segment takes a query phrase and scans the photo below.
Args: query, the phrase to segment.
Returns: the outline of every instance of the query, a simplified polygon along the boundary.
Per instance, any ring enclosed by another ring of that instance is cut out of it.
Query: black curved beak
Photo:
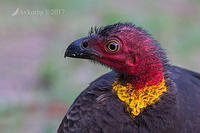
[[[89,37],[85,37],[81,38],[71,43],[66,50],[65,53],[64,57],[80,58],[87,59],[92,59],[92,56],[96,56],[101,57],[100,53],[97,51],[91,48],[88,48],[88,45],[83,45],[83,43],[87,44],[88,38]]]

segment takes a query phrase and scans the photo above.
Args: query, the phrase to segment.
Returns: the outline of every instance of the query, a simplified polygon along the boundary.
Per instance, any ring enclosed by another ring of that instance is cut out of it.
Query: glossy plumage
[[[199,133],[200,129],[200,74],[184,69],[179,67],[171,66],[169,70],[170,72],[170,79],[173,80],[175,86],[171,89],[176,92],[173,92],[173,97],[167,96],[161,100],[167,100],[163,102],[170,105],[166,105],[159,103],[148,108],[136,118],[132,119],[129,115],[125,110],[126,105],[120,101],[117,97],[112,91],[112,84],[116,77],[116,72],[111,72],[106,74],[102,76],[90,84],[88,88],[82,92],[72,105],[68,111],[61,124],[58,130],[58,133]]]

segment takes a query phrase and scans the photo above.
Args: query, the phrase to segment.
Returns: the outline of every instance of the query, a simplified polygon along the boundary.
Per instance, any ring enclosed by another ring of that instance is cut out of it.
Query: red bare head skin
[[[168,63],[164,52],[160,47],[159,43],[152,38],[148,33],[141,28],[136,26],[129,23],[118,23],[113,25],[109,25],[95,30],[91,30],[88,41],[88,48],[92,48],[100,53],[101,57],[94,56],[95,60],[104,64],[112,68],[118,72],[120,77],[125,80],[132,84],[134,87],[139,89],[144,87],[147,85],[152,86],[150,85],[155,85],[159,83],[163,80],[164,76],[163,71],[164,73],[164,65]]]

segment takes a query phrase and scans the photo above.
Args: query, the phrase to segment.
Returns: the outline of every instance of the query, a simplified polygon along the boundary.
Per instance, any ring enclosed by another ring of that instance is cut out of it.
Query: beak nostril
[[[134,56],[132,60],[133,62],[134,65],[136,61],[136,58]]]
[[[87,48],[88,46],[88,42],[86,41],[85,40],[82,44],[82,48]]]

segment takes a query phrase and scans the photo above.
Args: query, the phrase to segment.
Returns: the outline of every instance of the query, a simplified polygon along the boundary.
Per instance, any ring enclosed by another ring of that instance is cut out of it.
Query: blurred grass
[[[42,1],[38,0],[33,1],[17,0],[2,0],[0,7],[0,51],[5,53],[4,57],[9,56],[6,52],[7,49],[12,49],[13,56],[20,57],[15,51],[23,48],[21,43],[26,43],[26,39],[30,40],[29,42],[30,48],[25,49],[25,51],[39,51],[37,58],[32,58],[31,53],[25,55],[29,61],[34,62],[37,60],[38,62],[34,70],[31,69],[31,64],[27,64],[19,71],[15,65],[23,63],[21,58],[17,58],[16,64],[12,64],[8,71],[9,72],[13,69],[17,71],[29,73],[34,71],[35,75],[34,80],[34,85],[28,85],[31,90],[32,100],[24,103],[23,96],[16,95],[18,102],[10,101],[9,98],[0,100],[5,102],[0,105],[0,132],[10,133],[18,132],[22,133],[27,132],[31,133],[36,132],[51,133],[55,132],[59,124],[67,109],[66,105],[70,105],[83,89],[87,87],[91,81],[110,70],[84,60],[74,59],[63,59],[65,48],[74,40],[82,36],[86,36],[90,27],[95,25],[99,26],[103,25],[112,24],[121,21],[129,21],[148,30],[161,44],[166,49],[171,63],[191,69],[200,72],[200,63],[199,59],[200,55],[200,15],[200,4],[199,0],[191,1],[187,0],[179,1],[175,1],[171,0],[167,1],[127,1],[129,0],[122,1],[106,0],[98,1],[86,0],[82,1],[74,0],[59,0],[61,1],[45,0]],[[34,10],[39,10],[64,9],[64,14],[56,15],[45,15],[41,16],[33,15],[10,16],[16,9],[16,8]],[[4,60],[5,62],[0,64],[4,67],[10,59]],[[36,47],[37,40],[42,39],[41,44]],[[8,91],[15,93],[15,86]],[[29,93],[26,88],[20,90],[23,92]],[[11,47],[13,43],[18,43],[17,47]],[[9,75],[18,77],[20,75],[9,73]],[[54,107],[59,109],[54,110],[48,106]],[[0,96],[3,97],[3,92]],[[54,113],[52,114],[52,109]]]
[[[7,131],[8,131],[8,127],[4,126],[9,124],[10,125],[9,127],[9,132],[11,133],[15,132],[17,130],[22,127],[22,122],[23,122],[21,118],[22,116],[23,118],[23,113],[22,111],[24,110],[20,110],[20,109],[19,105],[17,108],[16,105],[13,105],[9,106],[10,107],[3,109],[5,110],[0,110],[0,119],[1,117],[0,121],[1,125],[0,124],[1,132],[3,132],[4,130],[4,132],[9,133],[5,131]]]

